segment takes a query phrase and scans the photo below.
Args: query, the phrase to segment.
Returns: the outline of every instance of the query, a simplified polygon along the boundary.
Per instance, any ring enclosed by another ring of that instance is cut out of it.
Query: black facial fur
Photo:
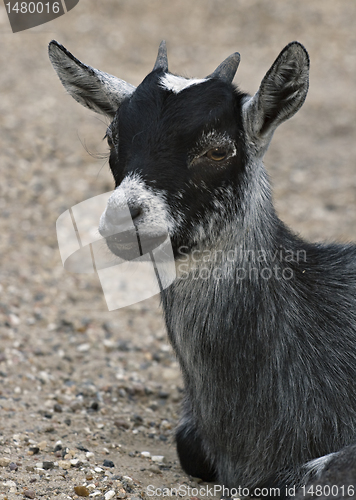
[[[241,101],[245,96],[230,84],[214,79],[192,86],[177,94],[162,87],[160,83],[163,73],[157,69],[145,78],[132,97],[126,100],[119,109],[111,128],[115,146],[110,157],[110,165],[117,186],[127,174],[137,173],[150,188],[158,192],[165,190],[168,205],[173,217],[176,210],[183,214],[184,224],[171,238],[174,250],[187,243],[187,234],[197,225],[198,221],[217,209],[211,203],[214,196],[206,196],[206,185],[213,186],[216,191],[226,188],[234,189],[237,201],[245,164],[245,148],[241,112]],[[225,147],[221,137],[225,137],[226,148],[229,154],[233,145],[235,154],[220,162],[215,162],[204,155],[209,149]],[[197,197],[197,190],[202,193],[201,198]]]

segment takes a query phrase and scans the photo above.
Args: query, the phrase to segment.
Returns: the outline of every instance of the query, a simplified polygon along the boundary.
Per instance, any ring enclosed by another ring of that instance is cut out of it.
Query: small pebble
[[[131,417],[131,421],[132,421],[137,424],[143,423],[143,419],[140,415],[136,414],[135,414]]]
[[[43,451],[47,446],[47,441],[41,441],[38,445],[39,450]]]
[[[109,490],[105,495],[105,497],[104,495],[105,500],[111,500],[115,495],[115,491],[113,490]]]
[[[9,465],[11,461],[11,460],[5,457],[0,457],[0,465],[1,467],[5,467],[9,466]]]
[[[5,482],[4,481],[3,485],[9,487],[11,492],[16,492],[17,486],[16,482],[12,481],[13,480],[9,480]]]
[[[108,467],[112,468],[115,467],[114,462],[110,460],[104,460],[103,465],[104,467]]]
[[[138,383],[135,383],[132,385],[132,389],[131,389],[133,393],[139,396],[143,396],[146,394],[145,389],[145,388],[142,384]]]
[[[162,474],[162,472],[157,465],[153,465],[148,468],[149,471],[154,473],[157,474]]]
[[[81,344],[77,346],[77,351],[82,352],[86,352],[90,350],[91,346],[89,343],[83,343],[85,344]]]
[[[54,462],[50,461],[44,461],[42,466],[44,470],[50,470],[54,468]]]
[[[72,449],[67,450],[66,449],[67,453],[66,452],[65,458],[69,458],[71,459],[75,457],[76,455],[76,450]]]
[[[54,404],[53,408],[54,412],[58,413],[62,413],[63,409],[62,411],[62,406],[60,404],[56,403],[57,404]]]
[[[119,428],[128,429],[130,426],[129,422],[123,419],[118,419],[114,421],[114,425]]]
[[[87,487],[83,486],[75,486],[74,489],[75,493],[79,496],[84,497],[88,497],[90,493],[89,489]]]
[[[99,497],[99,499],[97,500],[104,500],[102,494],[102,492],[98,490],[97,490],[93,492],[92,492],[90,496],[93,497]]]
[[[141,454],[142,457],[149,458],[151,457],[151,453],[147,451],[142,451]]]
[[[36,495],[35,491],[32,489],[27,489],[23,491],[24,496],[27,498],[34,499]]]
[[[152,456],[152,461],[158,463],[166,462],[165,461],[165,457],[163,456]]]
[[[10,313],[8,316],[10,321],[10,324],[13,326],[18,326],[20,323],[21,322],[19,317],[14,314]]]
[[[95,410],[93,411],[98,411],[99,409],[99,403],[96,401],[95,401],[90,405],[90,409]]]
[[[12,462],[9,465],[9,467],[11,471],[15,471],[18,470],[18,465],[16,463]]]
[[[84,404],[80,401],[76,401],[76,400],[70,404],[70,408],[73,413],[82,409],[83,405]]]
[[[78,445],[76,448],[81,451],[86,452],[90,451],[89,450],[83,446],[82,445]]]
[[[71,468],[71,463],[69,461],[63,460],[59,460],[58,462],[58,466],[63,469],[67,470]]]
[[[160,425],[161,429],[164,430],[168,430],[172,428],[172,424],[166,420],[163,420]]]

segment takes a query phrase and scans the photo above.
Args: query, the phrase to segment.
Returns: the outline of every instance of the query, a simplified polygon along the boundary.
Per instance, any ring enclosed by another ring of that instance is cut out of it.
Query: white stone
[[[133,479],[131,477],[127,476],[123,476],[123,479],[130,483],[134,482],[133,481]]]
[[[90,344],[86,343],[82,344],[81,344],[77,346],[77,351],[82,352],[86,352],[90,350],[91,346]]]

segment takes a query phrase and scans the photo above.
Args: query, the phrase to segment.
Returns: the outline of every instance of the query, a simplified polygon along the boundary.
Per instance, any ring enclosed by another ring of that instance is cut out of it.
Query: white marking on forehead
[[[163,77],[160,78],[160,85],[167,90],[171,91],[177,94],[188,87],[206,82],[208,80],[207,78],[203,79],[188,79],[183,77],[170,74],[166,73]]]

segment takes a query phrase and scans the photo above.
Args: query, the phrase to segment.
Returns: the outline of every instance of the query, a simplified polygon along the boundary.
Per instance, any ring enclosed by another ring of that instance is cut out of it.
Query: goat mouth
[[[107,246],[112,253],[124,260],[129,261],[133,260],[153,251],[163,243],[166,241],[168,235],[166,233],[157,235],[153,234],[143,234],[137,230],[136,231],[130,230],[111,235],[105,238]]]

